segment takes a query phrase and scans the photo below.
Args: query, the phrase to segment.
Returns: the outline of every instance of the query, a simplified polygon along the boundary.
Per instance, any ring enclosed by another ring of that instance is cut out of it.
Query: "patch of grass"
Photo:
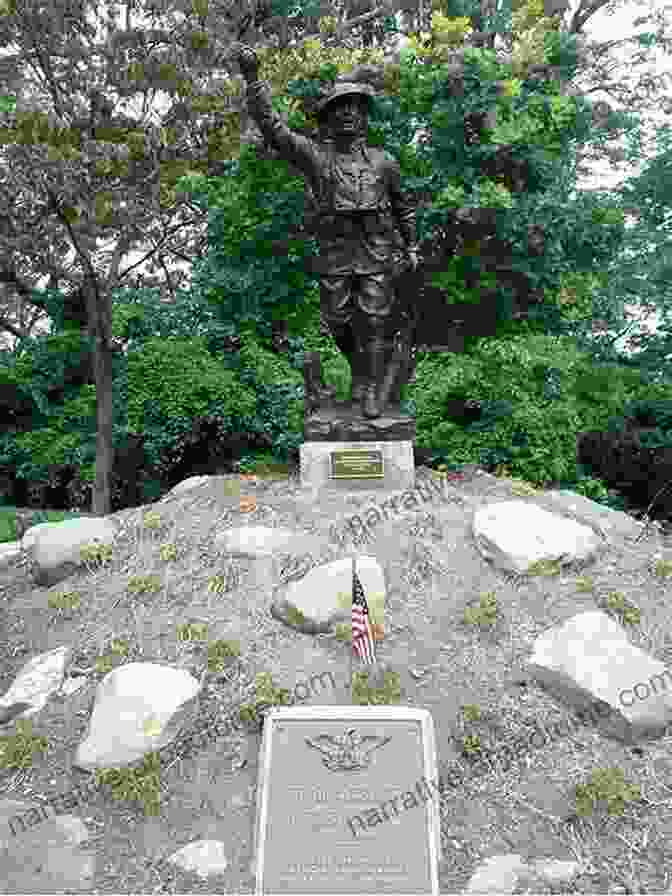
[[[656,564],[654,570],[655,575],[665,578],[672,576],[672,561],[667,561],[659,559]]]
[[[586,816],[591,814],[596,803],[606,802],[608,815],[620,816],[624,813],[625,803],[642,799],[639,785],[626,785],[623,771],[618,768],[598,769],[592,772],[589,783],[577,785],[575,789],[576,805],[576,813],[580,816]]]
[[[161,588],[161,583],[159,577],[155,575],[148,575],[144,576],[133,576],[130,578],[127,586],[129,591],[134,594],[145,593],[157,593]]]
[[[273,686],[271,673],[257,673],[256,678],[256,696],[253,704],[242,704],[239,710],[239,716],[241,720],[259,724],[260,731],[263,724],[264,711],[274,706],[289,706],[290,698],[289,690],[282,688],[278,689]]]
[[[496,598],[494,592],[489,592],[481,595],[479,607],[475,608],[466,608],[464,612],[464,621],[468,624],[483,626],[490,626],[495,624],[497,616],[497,607]]]
[[[109,564],[112,557],[112,549],[110,545],[94,542],[80,547],[80,556],[90,570],[97,566]]]
[[[113,639],[109,647],[110,653],[101,655],[95,658],[94,668],[97,673],[102,674],[107,674],[124,663],[121,661],[128,656],[130,648],[128,642],[122,639]]]
[[[46,752],[49,743],[45,737],[36,737],[32,735],[32,724],[30,720],[22,719],[17,721],[15,726],[16,734],[0,737],[0,767],[7,768],[25,769],[31,766],[33,752]]]
[[[589,593],[593,591],[594,585],[591,577],[579,577],[576,581],[576,591],[583,593]]]
[[[178,624],[177,629],[177,640],[180,641],[207,640],[207,629],[208,627],[206,623],[187,623],[185,624]]]
[[[351,623],[336,623],[335,636],[337,640],[345,642],[352,642],[352,627]]]
[[[479,735],[469,735],[464,738],[462,748],[465,755],[469,756],[476,755],[480,755],[482,749]]]
[[[462,752],[466,757],[470,757],[474,755],[480,755],[482,752],[482,747],[480,737],[474,734],[470,734],[465,737],[462,742]],[[471,723],[480,722],[482,715],[480,707],[476,704],[466,704],[462,706],[462,713],[466,722]]]
[[[80,608],[81,594],[76,591],[61,591],[48,597],[48,606],[52,609],[56,609],[58,618],[65,615],[70,611]]]
[[[476,704],[465,704],[462,708],[463,714],[466,720],[471,722],[480,720],[481,716],[481,712],[480,707]]]
[[[286,478],[289,474],[289,465],[275,460],[271,454],[266,453],[256,456],[248,455],[242,458],[239,465],[240,473],[244,475],[256,475],[262,478]]]
[[[607,596],[605,604],[605,609],[616,611],[622,624],[639,624],[641,620],[641,610],[626,600],[625,596],[619,592],[613,592]]]
[[[305,622],[305,617],[303,613],[298,609],[290,605],[287,610],[287,620],[290,625],[300,625]]]
[[[208,645],[208,672],[219,673],[224,672],[228,664],[227,660],[239,657],[240,653],[240,643],[236,641],[217,640]]]
[[[129,651],[129,646],[128,642],[122,639],[113,639],[111,643],[110,648],[111,652],[115,655],[123,656],[127,656]]]
[[[160,812],[160,758],[158,754],[153,752],[147,754],[143,759],[142,765],[138,768],[106,769],[97,769],[95,775],[98,784],[107,784],[111,786],[112,796],[119,800],[137,800],[143,802],[146,814],[152,816],[157,816]]]
[[[518,497],[528,497],[540,494],[542,490],[534,487],[531,483],[521,479],[513,478],[512,481],[512,493]]]
[[[531,564],[530,565],[527,570],[527,574],[530,575],[550,576],[559,574],[561,570],[561,565],[559,561],[554,561],[546,559],[541,559]]]
[[[352,682],[352,699],[353,705],[387,705],[399,703],[401,695],[399,674],[389,671],[385,673],[383,688],[377,688],[370,686],[368,680],[369,674],[367,670],[354,672]]]

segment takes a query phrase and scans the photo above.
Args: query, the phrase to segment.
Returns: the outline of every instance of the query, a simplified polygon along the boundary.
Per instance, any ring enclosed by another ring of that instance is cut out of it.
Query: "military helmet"
[[[342,82],[336,84],[327,94],[320,99],[315,108],[317,115],[321,116],[328,104],[344,96],[354,94],[365,96],[369,99],[369,109],[371,109],[371,99],[375,97],[375,92],[371,85],[353,82]]]

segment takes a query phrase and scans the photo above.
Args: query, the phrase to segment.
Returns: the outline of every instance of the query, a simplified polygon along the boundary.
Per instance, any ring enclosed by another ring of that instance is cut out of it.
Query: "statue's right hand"
[[[232,49],[232,57],[239,65],[243,75],[247,81],[254,81],[258,79],[258,71],[259,63],[256,53],[253,48],[243,44],[235,43]]]

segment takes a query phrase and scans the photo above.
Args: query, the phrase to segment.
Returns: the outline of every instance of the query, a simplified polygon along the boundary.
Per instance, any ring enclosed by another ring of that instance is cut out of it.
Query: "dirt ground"
[[[5,692],[27,659],[64,644],[73,647],[70,666],[90,670],[114,637],[127,640],[131,649],[125,661],[175,662],[199,673],[201,658],[186,654],[175,638],[175,625],[193,620],[208,621],[208,638],[241,641],[240,675],[232,683],[208,676],[198,712],[210,719],[244,702],[258,671],[271,671],[274,686],[290,688],[316,671],[332,670],[338,689],[312,695],[306,702],[349,704],[349,647],[332,637],[301,635],[271,618],[268,607],[280,588],[281,558],[269,563],[218,557],[212,542],[214,532],[238,524],[297,527],[338,557],[343,553],[327,537],[331,525],[371,500],[367,493],[301,501],[295,480],[244,481],[240,494],[256,497],[256,511],[241,513],[238,496],[225,495],[223,475],[159,506],[171,523],[168,540],[178,548],[178,560],[167,565],[158,559],[157,546],[166,542],[166,530],[138,542],[135,526],[142,507],[116,513],[125,530],[115,546],[114,571],[81,571],[55,588],[35,588],[28,564],[17,563],[0,574],[0,689]],[[494,758],[500,745],[529,731],[529,724],[571,718],[571,712],[526,677],[524,661],[537,635],[578,612],[602,606],[608,594],[619,591],[641,610],[641,624],[629,627],[630,640],[660,659],[671,658],[669,583],[652,572],[655,553],[672,560],[668,539],[652,532],[639,542],[617,538],[590,567],[546,577],[506,577],[484,561],[474,546],[469,526],[475,504],[512,494],[510,480],[477,476],[454,483],[452,495],[395,518],[372,532],[365,551],[378,557],[386,576],[385,638],[379,647],[379,659],[400,675],[401,702],[432,710],[440,763],[459,756],[456,739],[464,734],[460,706],[478,703],[484,714],[479,730]],[[441,892],[460,892],[480,859],[496,852],[519,852],[526,857],[585,858],[594,870],[570,892],[605,892],[632,874],[630,850],[624,850],[621,834],[637,847],[647,825],[656,848],[640,849],[635,892],[661,892],[672,857],[665,852],[672,826],[669,793],[649,777],[653,761],[670,761],[670,738],[645,748],[643,756],[580,725],[572,735],[539,752],[519,750],[519,766],[468,781],[442,803]],[[102,788],[75,812],[87,823],[97,863],[94,883],[74,892],[253,893],[253,834],[259,734],[233,734],[212,742],[190,759],[179,759],[163,771],[160,816],[147,818],[141,805],[119,802]],[[93,671],[86,686],[66,699],[53,699],[33,720],[33,734],[48,737],[49,747],[26,771],[0,770],[3,794],[14,799],[37,799],[67,791],[89,776],[71,765],[77,746],[84,737],[99,675]],[[571,787],[593,768],[615,766],[649,781],[648,803],[617,821],[586,829],[566,828],[564,816],[571,817]],[[203,880],[164,863],[167,855],[199,837],[224,841],[230,866],[223,874]],[[498,609],[497,625],[486,631],[463,623],[464,610],[486,592],[495,592]],[[68,589],[82,593],[81,609],[59,616],[46,604],[49,594]],[[160,592],[130,595],[126,586],[130,575],[162,571]],[[209,575],[226,575],[227,591],[216,596],[206,590]],[[591,591],[578,589],[577,579],[592,579]],[[37,893],[27,870],[26,885]]]

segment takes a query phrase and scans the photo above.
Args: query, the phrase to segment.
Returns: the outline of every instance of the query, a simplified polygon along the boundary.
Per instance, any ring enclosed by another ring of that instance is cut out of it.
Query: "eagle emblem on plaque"
[[[369,767],[374,751],[385,745],[392,738],[369,735],[363,736],[353,729],[348,729],[344,734],[335,736],[323,734],[315,738],[305,738],[306,743],[321,752],[323,764],[329,769],[335,771],[353,771],[362,770]]]

